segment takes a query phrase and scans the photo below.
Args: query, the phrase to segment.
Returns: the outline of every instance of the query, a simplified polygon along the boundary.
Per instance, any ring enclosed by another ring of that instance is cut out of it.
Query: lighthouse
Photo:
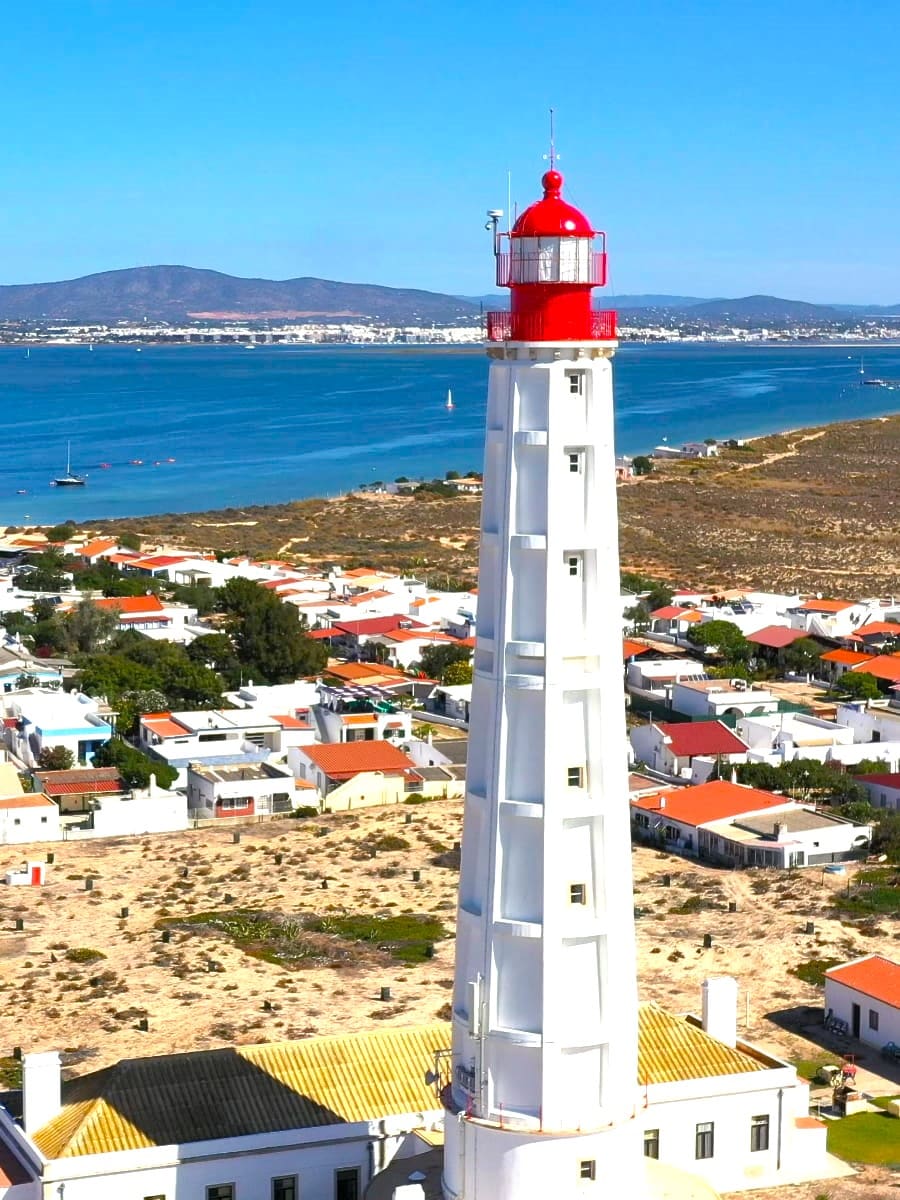
[[[488,314],[489,381],[480,555],[479,598],[459,898],[452,1051],[439,1083],[446,1115],[443,1190],[446,1200],[559,1200],[641,1195],[643,1176],[637,1078],[637,1003],[620,630],[621,621],[613,432],[613,358],[616,348],[615,313],[593,310],[592,290],[606,282],[605,236],[562,197],[563,177],[553,168],[543,175],[543,197],[524,211],[508,234],[494,233],[498,285],[511,288],[511,311]]]

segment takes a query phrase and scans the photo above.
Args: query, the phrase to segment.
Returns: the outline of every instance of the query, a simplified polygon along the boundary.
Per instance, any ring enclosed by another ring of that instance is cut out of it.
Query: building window
[[[762,1151],[768,1150],[769,1146],[769,1116],[767,1115],[759,1115],[751,1117],[751,1141],[750,1148],[751,1152]]]
[[[695,1159],[711,1159],[714,1154],[714,1122],[703,1122],[696,1125],[695,1140]]]
[[[567,571],[569,576],[575,578],[580,577],[582,572],[582,558],[580,554],[572,554],[565,557]]]
[[[582,1160],[579,1165],[579,1179],[584,1180],[596,1180],[596,1160],[591,1159],[589,1160]]]
[[[360,1184],[358,1167],[357,1168],[340,1169],[335,1172],[335,1193],[334,1200],[360,1200]]]
[[[644,1132],[644,1156],[650,1158],[659,1159],[659,1129],[651,1129]]]
[[[143,1200],[166,1200],[166,1196],[163,1194],[156,1194],[158,1195],[148,1196],[143,1198]]]
[[[570,884],[570,904],[586,905],[587,897],[587,889],[584,883]]]
[[[569,394],[579,396],[584,394],[584,372],[578,371],[570,371],[566,373]]]
[[[21,824],[21,820],[18,818],[14,818],[13,822],[15,826],[19,826]]]
[[[583,470],[583,452],[579,451],[573,451],[567,453],[568,465],[568,469],[570,473],[581,474]]]
[[[297,1200],[297,1176],[286,1176],[272,1178],[272,1200]]]
[[[567,785],[570,787],[575,787],[582,788],[584,779],[584,769],[578,765],[567,769]]]
[[[868,1016],[868,1028],[876,1032],[879,1028],[879,1014],[877,1010],[869,1009]]]
[[[236,1189],[233,1183],[222,1184],[207,1186],[206,1191],[206,1200],[235,1200]]]

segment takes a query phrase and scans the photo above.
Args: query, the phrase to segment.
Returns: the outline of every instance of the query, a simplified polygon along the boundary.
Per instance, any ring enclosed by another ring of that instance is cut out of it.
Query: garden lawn
[[[875,1113],[868,1112],[853,1115],[828,1124],[827,1147],[829,1152],[847,1161],[883,1165],[900,1166],[900,1120],[881,1112]]]

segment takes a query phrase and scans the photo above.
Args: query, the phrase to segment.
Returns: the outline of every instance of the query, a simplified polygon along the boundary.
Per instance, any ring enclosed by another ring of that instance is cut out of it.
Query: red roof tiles
[[[415,765],[411,758],[386,741],[371,740],[346,743],[317,744],[303,747],[301,752],[331,778],[345,780],[364,772],[402,773],[413,769]]]
[[[702,619],[701,615],[694,609],[686,608],[670,605],[664,606],[650,613],[650,617],[654,619],[698,621]]]
[[[642,810],[664,815],[686,825],[696,826],[791,803],[788,798],[757,789],[745,787],[727,781],[719,780],[696,786],[675,789],[654,795],[632,799],[631,806]]]
[[[661,730],[669,740],[671,752],[678,757],[686,757],[691,758],[698,755],[738,754],[746,752],[748,746],[720,721],[698,721],[678,723],[657,723],[656,727]]]
[[[122,614],[136,614],[158,612],[163,611],[163,604],[159,597],[154,594],[139,596],[113,597],[95,600],[96,607],[108,611],[117,611]]]
[[[880,1000],[896,1008],[900,1008],[900,964],[882,956],[873,954],[859,960],[828,969],[825,973],[825,979],[840,983],[875,999]]]
[[[842,600],[816,599],[812,599],[806,601],[799,606],[800,610],[805,611],[832,614],[840,613],[853,607],[854,603],[850,601]]]
[[[746,641],[772,649],[779,649],[787,647],[796,641],[809,635],[804,631],[791,629],[783,626],[769,625],[747,636]]]
[[[876,678],[893,682],[900,682],[900,656],[890,655],[879,655],[871,658],[850,669],[854,672],[860,672],[870,674]]]

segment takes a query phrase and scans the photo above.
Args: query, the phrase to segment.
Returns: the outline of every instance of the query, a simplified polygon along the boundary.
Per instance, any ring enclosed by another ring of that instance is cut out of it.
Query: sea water
[[[33,347],[0,347],[0,524],[45,523],[164,512],[206,510],[338,493],[379,480],[441,476],[449,469],[465,472],[481,467],[488,363],[482,349],[261,346],[251,352],[239,346],[97,346]],[[900,392],[860,385],[861,354],[867,377],[900,377],[900,348],[627,344],[615,358],[617,452],[642,453],[663,442],[746,436],[900,410]],[[88,478],[84,488],[55,488],[49,481],[64,473],[69,439],[73,471]],[[446,409],[447,389],[452,389],[454,408]]]

